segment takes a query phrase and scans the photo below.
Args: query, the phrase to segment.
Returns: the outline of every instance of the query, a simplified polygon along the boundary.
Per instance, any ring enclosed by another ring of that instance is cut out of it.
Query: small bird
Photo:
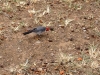
[[[23,33],[25,35],[26,35],[33,32],[37,34],[37,35],[41,35],[42,33],[46,31],[52,30],[54,29],[47,27],[39,26],[33,29]]]

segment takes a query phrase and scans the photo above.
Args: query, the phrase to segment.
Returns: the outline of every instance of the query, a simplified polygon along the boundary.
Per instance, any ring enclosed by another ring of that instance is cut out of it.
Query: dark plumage
[[[41,26],[38,27],[33,29],[23,33],[25,35],[26,35],[33,32],[39,35],[43,32],[46,31],[50,30],[49,29],[49,28]]]

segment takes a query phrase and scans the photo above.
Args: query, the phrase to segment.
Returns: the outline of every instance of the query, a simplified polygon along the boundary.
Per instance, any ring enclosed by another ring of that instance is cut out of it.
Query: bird
[[[41,35],[42,33],[46,31],[53,30],[53,29],[49,27],[39,26],[38,27],[31,29],[33,30],[28,30],[28,31],[23,33],[23,35],[25,35],[29,34],[33,32],[37,34],[37,35]]]

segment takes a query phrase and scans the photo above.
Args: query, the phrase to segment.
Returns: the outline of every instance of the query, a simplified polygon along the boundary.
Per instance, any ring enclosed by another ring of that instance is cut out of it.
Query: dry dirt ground
[[[100,0],[0,0],[0,75],[100,75]],[[26,35],[25,37],[22,33],[26,31],[35,27],[40,26],[38,25],[54,27],[53,28],[55,29],[53,31],[49,31],[44,33],[40,36]]]

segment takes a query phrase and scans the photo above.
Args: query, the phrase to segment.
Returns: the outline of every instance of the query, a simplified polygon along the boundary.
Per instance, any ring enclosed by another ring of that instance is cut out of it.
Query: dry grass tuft
[[[95,45],[93,41],[93,44],[90,44],[90,47],[89,52],[90,58],[92,58],[96,59],[98,57],[100,52],[99,53],[98,45]]]

